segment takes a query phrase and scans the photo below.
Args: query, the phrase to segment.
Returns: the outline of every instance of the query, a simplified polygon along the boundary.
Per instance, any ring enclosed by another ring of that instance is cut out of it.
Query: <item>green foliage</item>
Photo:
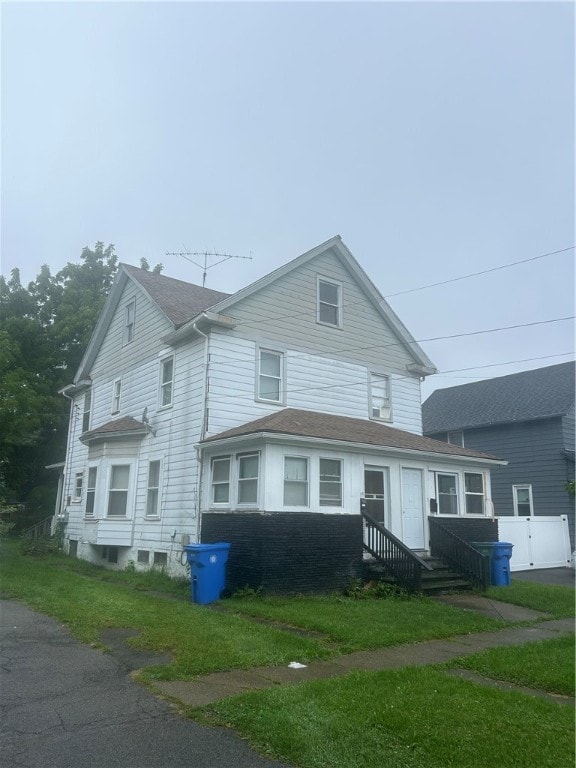
[[[117,261],[113,246],[98,242],[93,249],[83,248],[79,263],[69,263],[54,276],[45,264],[36,279],[25,288],[21,283],[18,269],[14,269],[9,280],[0,276],[0,479],[7,500],[25,502],[32,519],[25,522],[30,525],[52,511],[56,475],[44,467],[65,456],[69,404],[57,391],[72,380],[86,348],[116,273]]]
[[[21,540],[20,545],[20,551],[22,555],[40,557],[50,555],[58,554],[59,550],[58,542],[53,536],[39,536],[35,537],[26,537]]]
[[[241,599],[257,598],[263,596],[263,591],[261,586],[255,589],[247,585],[234,591],[232,595],[233,598],[243,600]]]
[[[365,582],[360,579],[355,579],[348,588],[344,592],[344,596],[356,599],[399,599],[406,600],[412,597],[407,591],[396,585],[382,581],[371,581]]]
[[[572,496],[576,496],[576,482],[573,478],[572,480],[568,481],[565,486],[565,490]]]

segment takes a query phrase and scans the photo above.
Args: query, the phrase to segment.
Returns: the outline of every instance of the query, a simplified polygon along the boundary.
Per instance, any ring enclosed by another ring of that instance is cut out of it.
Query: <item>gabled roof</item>
[[[173,324],[177,327],[187,322],[208,308],[228,298],[229,294],[209,289],[125,264],[120,264],[121,268],[137,281]]]
[[[438,454],[454,458],[463,457],[497,461],[494,456],[400,430],[371,421],[329,414],[290,408],[286,408],[272,414],[206,438],[201,443],[206,444],[231,438],[262,434],[269,434],[313,438],[337,442],[352,443],[409,451]]]
[[[425,435],[467,428],[532,420],[565,415],[575,403],[575,364],[574,361],[463,385],[437,390],[424,402],[422,410]]]
[[[211,312],[223,315],[234,308],[236,304],[322,254],[329,251],[338,259],[362,288],[366,296],[387,324],[391,327],[414,361],[415,372],[419,372],[423,375],[429,375],[437,371],[434,365],[380,293],[344,243],[338,234],[251,284],[210,307]],[[185,334],[185,327],[180,331]]]

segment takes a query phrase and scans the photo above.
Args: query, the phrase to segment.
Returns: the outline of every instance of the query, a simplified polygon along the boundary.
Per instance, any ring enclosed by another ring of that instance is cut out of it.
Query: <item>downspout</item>
[[[209,381],[209,356],[208,335],[201,331],[197,325],[197,321],[193,321],[192,327],[204,340],[204,378],[202,396],[202,416],[199,443],[203,440],[207,431],[208,423],[208,405],[207,401]],[[197,541],[200,542],[201,525],[202,517],[201,513],[202,473],[202,459],[201,446],[196,447],[197,463],[197,475],[196,494],[197,516]]]

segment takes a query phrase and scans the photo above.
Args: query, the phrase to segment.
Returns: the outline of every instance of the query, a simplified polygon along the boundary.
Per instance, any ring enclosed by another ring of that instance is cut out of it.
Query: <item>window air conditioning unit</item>
[[[390,420],[391,416],[391,407],[386,405],[384,405],[379,407],[379,418],[386,420]]]

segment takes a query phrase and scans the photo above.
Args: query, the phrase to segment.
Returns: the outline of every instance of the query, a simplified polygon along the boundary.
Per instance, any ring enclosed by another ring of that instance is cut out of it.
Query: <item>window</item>
[[[213,458],[212,467],[212,502],[215,504],[225,504],[229,503],[230,467],[230,457]]]
[[[130,465],[112,465],[110,468],[110,480],[108,494],[108,506],[107,513],[108,517],[126,517],[127,513],[128,492],[130,477]]]
[[[121,397],[121,393],[122,383],[120,379],[114,381],[113,387],[112,406],[111,414],[119,413],[120,409]]]
[[[146,565],[150,564],[149,563],[150,554],[148,550],[138,550],[137,553],[137,560],[138,564]]]
[[[319,489],[320,495],[319,506],[342,506],[342,464],[341,460],[333,459],[324,459],[320,458],[320,485]]]
[[[238,456],[238,504],[257,504],[259,460],[259,455],[257,454]]]
[[[174,364],[173,356],[162,361],[161,362],[160,391],[160,402],[162,408],[172,404],[173,392]]]
[[[167,552],[156,552],[155,550],[153,557],[153,565],[156,567],[165,567],[167,564]]]
[[[75,473],[74,497],[74,501],[80,501],[82,497],[83,479],[83,472]]]
[[[485,510],[484,499],[484,479],[482,473],[465,473],[464,477],[465,481],[465,510],[466,514],[483,515]]]
[[[372,418],[390,421],[391,419],[390,380],[388,376],[379,374],[370,373],[370,410]]]
[[[451,431],[447,433],[447,442],[450,444],[462,447],[464,447],[464,436],[462,430],[456,431]]]
[[[86,504],[85,515],[88,517],[93,517],[95,508],[95,499],[97,475],[97,467],[89,467],[86,494]]]
[[[530,516],[534,514],[533,509],[532,487],[529,483],[524,485],[513,485],[514,514],[518,516]]]
[[[342,326],[342,316],[341,285],[337,283],[320,278],[318,278],[317,293],[317,321],[321,323],[338,327]]]
[[[86,432],[89,428],[90,424],[91,409],[92,401],[92,393],[89,389],[84,396],[83,414],[82,421],[82,432]]]
[[[126,305],[125,312],[125,320],[124,339],[124,343],[127,344],[131,342],[134,338],[135,322],[135,301],[131,301],[130,303]]]
[[[437,487],[438,509],[439,514],[452,515],[458,515],[458,510],[457,481],[457,476],[452,474],[443,474],[437,473]]]
[[[284,498],[283,502],[284,506],[308,506],[308,459],[297,457],[285,457],[284,462]]]
[[[147,489],[146,508],[145,515],[148,517],[156,517],[159,513],[159,498],[160,476],[160,460],[149,461],[148,482]]]
[[[284,353],[261,349],[259,352],[257,398],[281,403],[282,397],[283,359]]]

